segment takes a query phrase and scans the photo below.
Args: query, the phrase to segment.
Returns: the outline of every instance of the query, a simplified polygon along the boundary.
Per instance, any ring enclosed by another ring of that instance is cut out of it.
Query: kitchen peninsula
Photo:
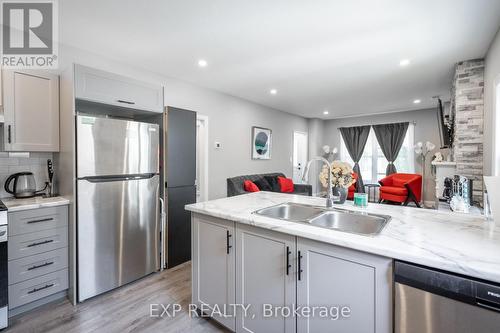
[[[340,331],[363,331],[392,332],[393,302],[393,269],[395,260],[462,275],[500,284],[500,228],[478,216],[387,205],[371,204],[365,210],[348,203],[334,207],[365,213],[390,215],[391,219],[379,234],[369,236],[326,229],[307,224],[260,216],[253,213],[257,210],[289,202],[325,207],[325,199],[267,192],[249,194],[189,205],[185,208],[192,212],[193,303],[200,305],[251,304],[250,315],[238,310],[213,318],[235,331],[295,331],[318,331],[323,327],[336,328]],[[315,305],[350,306],[350,318],[330,320],[305,316],[296,319],[290,317],[264,318],[260,307],[267,303],[277,306],[311,306]]]

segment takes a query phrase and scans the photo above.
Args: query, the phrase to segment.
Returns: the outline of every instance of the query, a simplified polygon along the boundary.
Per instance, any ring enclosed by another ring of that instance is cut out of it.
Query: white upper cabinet
[[[32,151],[55,152],[59,151],[59,76],[43,71],[29,71],[3,70],[3,101],[5,122],[4,127],[4,141],[5,151]]]
[[[161,85],[154,85],[135,80],[130,78],[99,70],[79,65],[75,65],[75,92],[76,98],[89,101],[148,111],[155,112],[163,112],[163,89]]]

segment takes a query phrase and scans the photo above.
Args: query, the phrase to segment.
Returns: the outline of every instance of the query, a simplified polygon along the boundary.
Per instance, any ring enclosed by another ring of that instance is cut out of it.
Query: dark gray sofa
[[[267,173],[269,174],[264,174],[246,175],[229,178],[227,180],[227,197],[249,193],[244,190],[243,185],[244,181],[247,180],[255,181],[255,180],[263,178],[265,176],[280,176],[285,177],[285,175],[281,173]],[[296,194],[310,196],[312,195],[312,186],[307,184],[294,184],[294,190],[293,194]]]

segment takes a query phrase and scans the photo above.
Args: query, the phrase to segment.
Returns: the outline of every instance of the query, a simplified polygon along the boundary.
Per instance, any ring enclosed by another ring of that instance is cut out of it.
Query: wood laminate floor
[[[103,332],[108,333],[123,332],[229,332],[211,319],[190,317],[187,309],[191,299],[191,263],[186,263],[169,270],[154,274],[118,289],[88,300],[74,307],[68,300],[56,301],[29,312],[10,319],[8,328],[1,333],[22,332],[59,332],[63,333],[72,332]],[[166,304],[178,303],[182,305],[182,312],[171,318],[166,317],[158,318],[150,317],[150,304],[160,304]]]

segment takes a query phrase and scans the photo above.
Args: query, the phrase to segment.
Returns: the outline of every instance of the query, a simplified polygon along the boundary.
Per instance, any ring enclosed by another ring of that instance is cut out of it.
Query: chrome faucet
[[[331,163],[323,157],[317,156],[308,161],[307,165],[306,165],[302,179],[303,181],[307,181],[309,172],[310,166],[313,161],[320,161],[327,165],[328,167],[328,185],[327,187],[328,189],[326,201],[326,207],[333,207],[334,199],[332,188],[331,177]]]

